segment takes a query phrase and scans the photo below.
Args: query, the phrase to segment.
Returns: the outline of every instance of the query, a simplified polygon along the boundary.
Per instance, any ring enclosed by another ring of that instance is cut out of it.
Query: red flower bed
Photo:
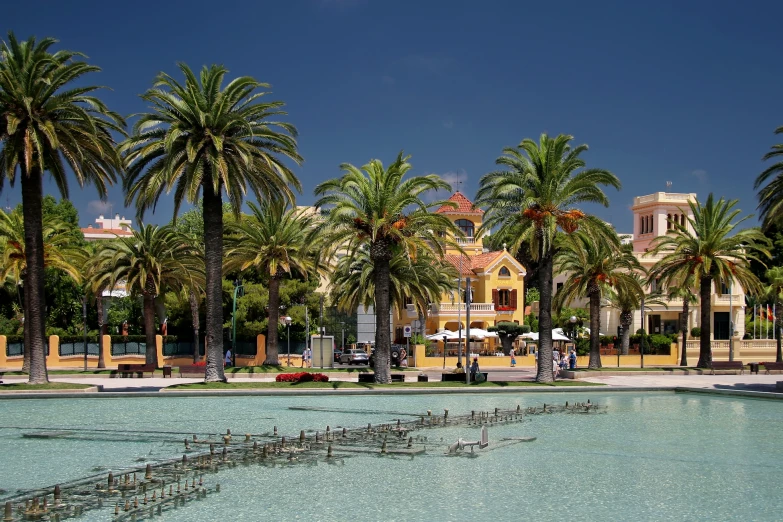
[[[293,383],[306,382],[328,382],[329,379],[327,375],[319,373],[300,372],[298,373],[288,373],[278,374],[276,377],[276,382],[289,382]]]

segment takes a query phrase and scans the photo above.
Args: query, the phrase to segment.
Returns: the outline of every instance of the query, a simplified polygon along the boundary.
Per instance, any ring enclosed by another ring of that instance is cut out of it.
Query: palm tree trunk
[[[191,310],[193,330],[194,347],[193,352],[193,362],[196,363],[200,360],[200,345],[199,332],[200,328],[199,305],[195,292],[191,289],[189,292],[189,302]]]
[[[550,382],[554,381],[552,363],[553,356],[552,341],[552,291],[553,269],[553,253],[551,249],[539,256],[540,261],[538,274],[540,298],[539,307],[539,343],[538,364],[536,382]]]
[[[681,366],[687,366],[687,335],[688,323],[689,307],[688,294],[683,297],[683,307],[682,311],[684,319],[681,325],[682,337],[681,360]]]
[[[42,232],[42,175],[40,169],[34,168],[30,173],[22,173],[21,178],[24,219],[25,250],[26,260],[25,297],[24,347],[30,359],[29,383],[34,384],[48,383],[45,346],[45,319],[44,270],[44,250]]]
[[[206,282],[205,289],[206,313],[205,340],[207,347],[207,361],[205,371],[205,382],[211,382],[217,381],[226,382],[224,373],[222,286],[223,238],[223,216],[221,186],[215,191],[211,183],[211,173],[205,168],[203,188],[203,212]]]
[[[390,355],[391,349],[390,326],[390,260],[384,256],[380,256],[374,260],[375,290],[375,306],[376,322],[374,363],[375,383],[390,383]]]
[[[588,369],[597,369],[601,368],[600,346],[600,303],[601,295],[600,290],[593,289],[589,294],[590,318],[590,353]]]
[[[30,351],[28,346],[26,346],[23,341],[23,361],[22,372],[27,373],[29,376],[30,370]],[[28,305],[27,292],[26,288],[23,282],[24,298],[23,303],[22,320],[22,324],[24,328],[24,319],[28,316],[27,309]],[[27,329],[25,327],[23,333],[25,333]],[[26,274],[26,268],[25,270],[25,276]]]
[[[268,322],[266,345],[266,358],[264,364],[276,366],[279,365],[278,334],[279,316],[279,295],[280,279],[276,276],[272,276],[269,281]]]
[[[622,311],[621,316],[621,324],[622,328],[621,341],[621,355],[628,355],[629,351],[630,339],[630,329],[632,324],[633,318],[632,311]]]
[[[711,294],[712,278],[708,276],[702,276],[700,283],[700,320],[701,324],[700,353],[697,368],[712,368],[711,340],[711,323],[710,319],[711,309],[711,301],[710,303]]]
[[[101,369],[106,367],[105,362],[102,339],[104,332],[103,313],[104,315],[102,296],[102,289],[101,289],[95,293],[96,304],[98,319],[98,350],[99,354],[98,363],[98,368]]]
[[[154,289],[151,292],[148,287],[143,294],[143,315],[146,345],[145,356],[145,364],[154,364],[157,368],[157,358],[156,341],[155,322]]]

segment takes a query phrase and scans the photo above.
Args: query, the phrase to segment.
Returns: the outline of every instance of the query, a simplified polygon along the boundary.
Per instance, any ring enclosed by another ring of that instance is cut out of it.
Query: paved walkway
[[[776,383],[783,380],[783,375],[744,374],[744,375],[650,375],[593,376],[581,380],[587,382],[604,384],[612,388],[643,388],[682,387],[723,390],[776,391]],[[106,391],[157,391],[163,388],[177,384],[201,382],[199,378],[112,378],[85,376],[73,376],[51,375],[50,380],[54,382],[66,382],[99,385]],[[488,372],[492,381],[534,380],[535,376],[533,369],[487,368],[482,370]],[[229,382],[273,382],[276,374],[267,375],[250,377],[229,375]],[[331,381],[357,381],[356,373],[333,372],[328,374]],[[439,380],[442,369],[423,369],[432,381]],[[4,376],[3,381],[7,383],[26,382],[26,376]],[[406,372],[406,381],[416,381],[419,372]]]

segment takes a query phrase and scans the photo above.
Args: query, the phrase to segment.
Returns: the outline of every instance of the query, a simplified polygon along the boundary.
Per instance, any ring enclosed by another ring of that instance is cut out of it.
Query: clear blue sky
[[[632,197],[666,189],[665,181],[674,182],[670,191],[737,197],[745,214],[756,210],[753,180],[763,167],[760,158],[775,141],[773,130],[783,124],[783,68],[781,64],[783,1],[757,1],[741,3],[719,1],[597,2],[302,0],[256,2],[148,1],[126,2],[28,2],[9,2],[3,7],[2,31],[13,30],[19,38],[55,36],[63,47],[83,52],[102,69],[91,81],[113,88],[101,94],[112,109],[126,115],[146,110],[139,97],[159,71],[176,72],[176,62],[183,61],[195,68],[218,62],[228,67],[231,75],[250,75],[273,86],[274,98],[286,101],[289,121],[298,127],[304,165],[296,171],[305,187],[299,203],[312,203],[315,184],[340,174],[339,163],[362,164],[374,157],[388,163],[401,148],[411,154],[414,174],[434,173],[462,182],[461,190],[473,198],[481,175],[491,170],[502,148],[544,132],[573,134],[577,142],[589,144],[587,165],[609,169],[620,177],[624,189],[610,192],[610,209],[591,209],[623,231],[630,231]],[[102,209],[92,186],[80,191],[74,182],[70,187],[83,224],[91,222]],[[148,222],[166,222],[171,218],[172,202],[163,200]],[[123,209],[121,188],[114,187],[108,196],[115,212],[132,216],[136,211]],[[2,207],[19,201],[19,185],[2,192]]]

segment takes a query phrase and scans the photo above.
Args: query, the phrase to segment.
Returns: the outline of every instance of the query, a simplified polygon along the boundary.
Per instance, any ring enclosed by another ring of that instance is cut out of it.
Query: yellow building
[[[507,250],[489,251],[483,247],[482,239],[475,235],[482,223],[483,211],[474,207],[473,203],[458,191],[448,199],[457,204],[457,208],[444,205],[435,212],[446,215],[466,236],[457,240],[465,253],[461,255],[456,248],[447,249],[446,259],[461,273],[461,292],[459,297],[456,292],[443,295],[440,304],[429,304],[424,324],[424,334],[429,335],[445,330],[457,331],[461,323],[463,329],[467,326],[466,319],[467,308],[465,302],[467,288],[466,281],[470,277],[470,327],[485,329],[500,322],[515,322],[520,324],[524,323],[524,283],[525,269]],[[418,330],[415,326],[418,319],[414,305],[409,305],[403,317],[394,316],[394,337],[399,342],[403,342],[403,326],[412,326],[414,333]]]

